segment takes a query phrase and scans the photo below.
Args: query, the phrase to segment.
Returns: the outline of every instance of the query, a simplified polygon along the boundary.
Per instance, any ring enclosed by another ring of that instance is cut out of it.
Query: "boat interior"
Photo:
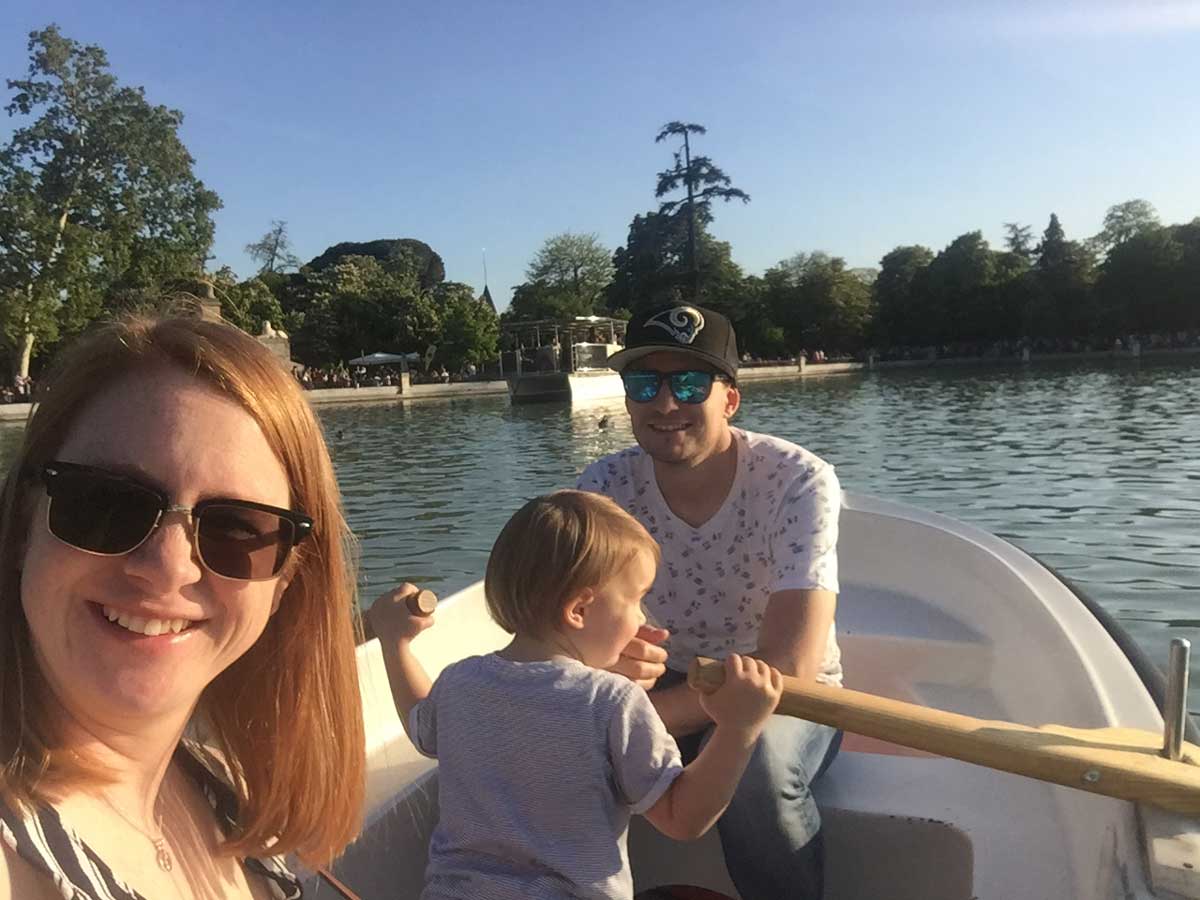
[[[1162,717],[1130,663],[1086,607],[1050,572],[1007,542],[957,522],[897,504],[847,495],[839,542],[841,585],[837,620],[847,687],[976,717],[1039,725],[1051,722],[1083,728],[1117,725],[1161,731]],[[1119,900],[1157,896],[1200,896],[1196,823],[1168,813],[847,734],[841,752],[815,789],[822,811],[828,900],[1023,900]],[[366,831],[334,869],[363,898],[419,897],[428,841],[437,817],[436,767],[412,749],[394,712],[376,641],[359,648],[370,763]],[[664,838],[637,817],[628,837],[637,893],[669,885],[692,885],[738,898],[726,871],[716,831],[686,845]],[[457,658],[498,648],[508,639],[487,617],[480,583],[441,603],[436,626],[413,646],[432,675]],[[315,896],[334,896],[323,886]]]

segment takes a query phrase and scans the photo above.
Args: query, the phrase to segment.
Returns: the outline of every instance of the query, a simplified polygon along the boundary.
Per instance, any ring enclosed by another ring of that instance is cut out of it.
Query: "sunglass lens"
[[[207,567],[217,574],[236,579],[265,579],[277,574],[282,568],[294,543],[295,528],[293,522],[276,514],[235,505],[216,504],[203,508],[196,524],[200,556]]]
[[[56,475],[49,507],[49,530],[59,539],[80,549],[103,554],[120,554],[128,552],[140,544],[152,530],[161,508],[161,501],[154,493],[114,478],[86,473],[64,473]]]
[[[654,399],[658,392],[660,383],[658,372],[629,372],[623,374],[622,378],[627,396],[635,402],[642,403],[648,402]]]
[[[704,402],[710,392],[713,381],[713,375],[707,372],[699,371],[685,371],[671,374],[671,390],[678,401],[687,404],[698,404]]]

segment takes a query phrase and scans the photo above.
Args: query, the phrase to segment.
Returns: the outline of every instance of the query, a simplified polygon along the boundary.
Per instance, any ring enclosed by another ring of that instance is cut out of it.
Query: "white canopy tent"
[[[361,366],[382,365],[392,365],[417,361],[421,358],[418,353],[397,354],[382,352],[376,352],[371,354],[349,360],[349,365]]]

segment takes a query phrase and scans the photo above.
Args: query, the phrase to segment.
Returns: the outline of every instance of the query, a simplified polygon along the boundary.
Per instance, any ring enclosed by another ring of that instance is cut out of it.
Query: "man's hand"
[[[610,671],[623,675],[647,690],[651,689],[656,681],[665,673],[668,654],[660,645],[668,638],[670,633],[665,629],[643,624],[635,636],[621,653],[618,662],[611,667]]]

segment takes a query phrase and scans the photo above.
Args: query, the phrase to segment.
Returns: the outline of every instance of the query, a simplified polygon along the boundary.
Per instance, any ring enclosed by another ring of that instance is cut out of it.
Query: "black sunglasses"
[[[708,398],[715,380],[730,381],[729,376],[701,370],[688,370],[665,373],[653,370],[626,370],[621,375],[627,397],[637,403],[646,403],[655,399],[661,389],[662,383],[666,380],[675,399],[682,404],[701,404]]]
[[[97,555],[113,556],[128,554],[140,547],[159,525],[165,512],[187,513],[192,521],[191,537],[201,563],[216,576],[251,581],[271,578],[281,571],[291,551],[312,529],[312,519],[302,513],[244,500],[228,499],[207,499],[190,508],[170,504],[167,494],[130,478],[95,467],[67,462],[48,462],[41,472],[49,499],[46,523],[51,534],[74,548]]]

